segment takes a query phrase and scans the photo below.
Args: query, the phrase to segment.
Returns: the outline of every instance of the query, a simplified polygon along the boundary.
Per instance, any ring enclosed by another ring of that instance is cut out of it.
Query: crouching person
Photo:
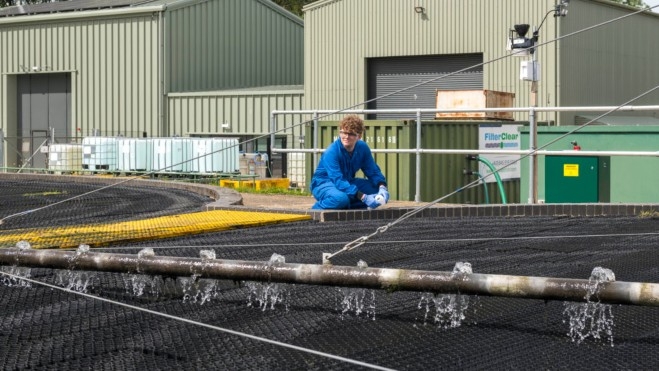
[[[310,185],[311,191],[317,201],[311,209],[360,209],[369,208],[373,209],[389,201],[389,197],[385,177],[374,160],[369,146],[361,139],[364,132],[364,124],[362,119],[355,115],[348,115],[343,118],[339,125],[339,138],[332,143],[322,155]],[[355,178],[356,174],[360,169],[367,178]]]

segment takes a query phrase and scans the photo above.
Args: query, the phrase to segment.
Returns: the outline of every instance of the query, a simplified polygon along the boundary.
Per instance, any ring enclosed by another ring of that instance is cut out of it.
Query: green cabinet
[[[558,155],[554,156],[546,156],[545,163],[545,203],[593,203],[610,201],[610,158],[599,156],[579,156]]]

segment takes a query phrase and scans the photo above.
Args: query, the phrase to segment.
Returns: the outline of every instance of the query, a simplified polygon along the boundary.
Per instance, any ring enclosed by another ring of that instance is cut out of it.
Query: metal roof
[[[0,9],[0,17],[20,16],[24,15],[43,14],[91,10],[98,10],[141,5],[150,2],[143,0],[69,0],[71,1],[50,2],[38,4],[26,5],[20,5],[12,6]]]
[[[7,17],[30,15],[38,15],[60,13],[110,9],[149,6],[182,7],[194,2],[194,0],[189,0],[185,1],[179,0],[70,0],[66,1],[50,2],[38,4],[24,5],[18,5],[2,8],[0,8],[0,18]],[[299,24],[303,23],[302,19],[282,7],[269,0],[256,0],[264,5],[269,7]]]

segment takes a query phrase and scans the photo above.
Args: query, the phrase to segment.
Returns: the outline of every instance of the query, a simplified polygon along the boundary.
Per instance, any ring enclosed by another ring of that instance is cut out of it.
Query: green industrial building
[[[435,90],[488,90],[512,93],[515,97],[514,106],[530,106],[530,82],[520,79],[521,62],[531,57],[511,57],[506,45],[515,24],[529,24],[528,38],[539,25],[536,59],[540,65],[537,105],[542,106],[604,106],[621,104],[656,85],[659,80],[659,37],[659,14],[648,11],[613,22],[616,18],[629,15],[638,9],[603,0],[573,0],[569,2],[567,17],[553,17],[558,0],[427,0],[414,2],[394,0],[320,0],[305,7],[305,107],[309,109],[352,107],[357,103],[369,101],[364,108],[436,108]],[[537,120],[562,125],[574,124],[576,113],[541,113]],[[659,91],[635,101],[635,105],[656,104],[659,100]],[[411,86],[461,70],[457,74],[409,89]],[[527,114],[515,113],[515,120],[528,120]],[[407,88],[402,92],[377,100],[370,100]],[[382,118],[392,118],[392,115],[373,115]],[[435,119],[430,113],[423,119]]]
[[[37,151],[43,141],[54,136],[56,141],[63,142],[94,134],[111,136],[154,137],[201,135],[239,135],[244,138],[269,132],[269,112],[273,109],[300,109],[302,104],[303,64],[303,21],[269,0],[163,0],[147,1],[123,0],[91,1],[73,0],[64,2],[8,7],[0,11],[0,126],[7,143],[4,152],[6,166],[22,166],[42,167],[46,157]]]
[[[540,64],[535,105],[550,107],[619,106],[656,87],[659,81],[659,14],[648,11],[636,14],[637,9],[604,0],[574,0],[569,2],[567,15],[555,17],[558,0],[490,0],[420,1],[412,2],[393,0],[320,0],[305,7],[305,108],[332,108],[353,107],[373,109],[455,108],[450,106],[438,107],[437,92],[482,90],[513,94],[515,107],[531,107],[531,82],[522,78],[522,63],[534,59]],[[657,158],[631,159],[613,158],[611,202],[657,202],[659,191],[630,180],[629,173],[635,164],[641,165],[636,171],[646,174],[643,183],[652,184],[659,182]],[[455,184],[463,185],[473,180],[461,173],[471,165],[458,156],[423,154],[422,164],[442,163],[439,158],[454,158],[450,164],[421,168],[422,201],[430,201],[455,190]],[[512,56],[506,41],[517,34],[511,31],[517,24],[529,24],[528,39],[539,26],[535,56]],[[535,119],[544,126],[561,127],[583,124],[585,117],[603,114],[585,111],[570,112],[538,112]],[[658,111],[613,113],[615,124],[638,125],[659,125]],[[528,192],[528,161],[522,161],[520,184],[506,187],[516,191],[508,199],[526,203]],[[371,120],[415,120],[415,113],[376,113],[367,115]],[[623,127],[611,135],[624,139],[625,148],[647,149],[647,142],[633,142],[642,138],[637,135],[622,135]],[[588,150],[615,150],[613,143],[587,139],[580,135],[577,140],[588,144]],[[656,105],[659,100],[659,91],[655,90],[627,104],[640,105]],[[451,201],[482,202],[483,198],[466,197],[464,192],[452,197]],[[538,169],[541,174],[540,198],[544,199],[544,159],[540,159]],[[455,119],[444,128],[436,122],[436,133],[450,135]],[[413,177],[408,163],[391,174]],[[520,123],[529,121],[528,112],[516,112],[512,118]],[[567,150],[574,137],[548,149]],[[647,126],[643,134],[659,142],[656,131]],[[446,138],[424,138],[423,143],[442,143]],[[436,177],[435,194],[430,194],[428,180]],[[424,123],[436,119],[435,113],[423,113]],[[611,137],[603,133],[612,129],[599,127],[598,138]],[[473,142],[476,137],[454,139],[454,143]],[[520,149],[528,149],[528,136]],[[457,132],[470,133],[466,126]],[[482,121],[484,125],[492,125],[492,121]],[[442,148],[456,148],[450,144]],[[376,128],[383,124],[373,122]],[[479,148],[473,143],[470,148]]]

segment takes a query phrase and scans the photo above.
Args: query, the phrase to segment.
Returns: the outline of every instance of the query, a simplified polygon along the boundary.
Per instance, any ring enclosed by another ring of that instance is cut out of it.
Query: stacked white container
[[[148,172],[152,171],[153,151],[153,144],[152,139],[146,138],[118,138],[117,143],[118,158],[117,167],[118,171],[125,172]]]
[[[288,172],[291,185],[299,188],[303,188],[306,186],[305,173],[306,173],[305,166],[305,153],[290,153],[287,155],[288,159]]]
[[[238,138],[191,138],[192,153],[192,157],[190,165],[190,171],[202,174],[217,173],[232,173],[238,171],[240,167],[239,160],[239,143]]]
[[[190,138],[175,138],[153,138],[153,170],[160,173],[175,172],[188,172],[190,167],[189,161],[192,157],[191,146],[191,142]]]
[[[82,145],[82,168],[90,170],[100,170],[117,171],[117,137],[105,137],[93,136],[83,138]]]
[[[82,144],[52,144],[48,146],[48,169],[53,172],[64,173],[76,172],[82,169]]]

